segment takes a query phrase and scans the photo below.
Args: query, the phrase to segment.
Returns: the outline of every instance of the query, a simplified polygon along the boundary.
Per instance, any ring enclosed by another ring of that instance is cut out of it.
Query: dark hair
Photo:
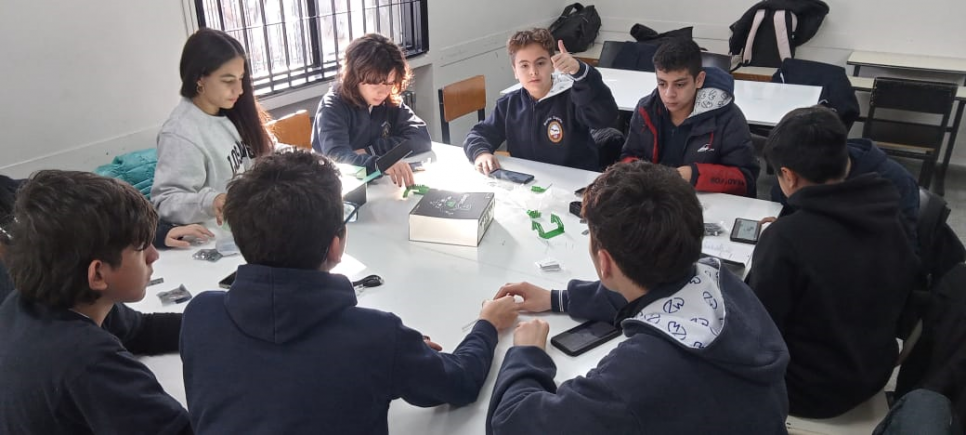
[[[533,29],[518,31],[511,36],[507,43],[507,51],[511,59],[511,63],[515,61],[515,54],[520,50],[531,44],[536,44],[547,51],[552,56],[555,52],[556,43],[552,34],[547,29],[541,28],[533,28]]]
[[[702,65],[701,52],[699,46],[691,39],[676,37],[667,40],[660,45],[656,51],[652,59],[654,65],[656,69],[666,72],[678,71],[686,69],[690,75],[696,78],[702,70]]]
[[[847,132],[839,117],[831,110],[822,106],[815,106],[804,108],[799,108],[787,113],[771,131],[765,145],[764,153],[771,166],[777,170],[783,167],[790,169],[813,183],[820,183],[843,178],[846,174],[848,158],[847,143]]]
[[[269,115],[261,108],[254,95],[251,68],[246,54],[241,44],[225,32],[209,28],[201,28],[188,38],[184,46],[180,63],[180,72],[182,83],[180,94],[184,97],[191,99],[198,95],[198,80],[212,73],[228,62],[238,57],[245,59],[244,74],[242,81],[242,93],[232,108],[222,110],[238,131],[243,143],[247,144],[256,157],[272,153],[273,145],[264,124],[270,120]]]
[[[611,166],[588,187],[584,195],[582,215],[587,220],[595,253],[602,248],[607,250],[625,275],[635,283],[648,289],[684,278],[691,270],[700,255],[704,228],[702,207],[692,186],[673,169],[640,161],[620,163]]]
[[[367,107],[367,103],[358,90],[359,84],[378,84],[386,82],[391,72],[395,72],[395,80],[386,104],[397,107],[402,101],[401,93],[408,87],[412,77],[412,73],[402,51],[397,44],[381,34],[370,33],[356,39],[351,42],[346,49],[342,68],[336,90],[339,96],[355,107]]]
[[[317,269],[323,264],[333,237],[344,233],[340,172],[329,159],[303,151],[267,155],[257,160],[252,169],[244,172],[228,184],[224,216],[232,230],[235,242],[247,262],[266,266],[299,269]]]
[[[100,260],[112,267],[120,266],[123,251],[129,247],[144,248],[152,243],[158,220],[158,215],[146,197],[125,182],[87,172],[46,170],[35,173],[19,190],[14,208],[14,219],[7,229],[10,235],[4,257],[14,283],[24,299],[57,309],[68,309],[80,303],[91,303],[99,298],[99,294],[89,288],[88,269],[91,261]]]

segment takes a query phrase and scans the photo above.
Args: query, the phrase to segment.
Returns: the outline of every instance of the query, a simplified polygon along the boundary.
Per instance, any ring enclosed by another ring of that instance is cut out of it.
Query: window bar
[[[306,37],[306,25],[308,21],[305,16],[302,6],[302,0],[296,0],[298,19],[299,37],[301,41],[301,45],[303,69],[303,73],[308,73],[310,64],[306,48],[307,44]]]
[[[350,41],[353,39],[352,26],[352,15],[351,0],[346,0],[346,13],[347,23],[348,29],[347,29]]]
[[[308,20],[312,54],[312,66],[321,68],[323,63],[320,32],[320,22],[319,9],[316,0],[307,0],[306,4],[309,17]]]
[[[206,11],[204,7],[204,0],[195,0],[196,15],[197,15],[199,27],[206,27]]]
[[[373,8],[375,15],[375,27],[374,32],[381,33],[381,15],[380,11],[381,5],[382,0],[375,0],[375,7]]]
[[[216,8],[218,15],[220,25],[220,29],[224,31],[225,27],[225,24],[223,11],[222,7],[221,0],[215,0],[214,3],[216,4]]]
[[[262,23],[264,48],[264,59],[268,69],[269,85],[271,89],[271,93],[275,91],[276,81],[272,69],[272,53],[271,46],[269,42],[267,19],[265,12],[265,0],[259,0],[258,5]]]
[[[365,4],[366,0],[360,0],[363,20],[362,18],[362,27],[363,25],[362,34],[364,35],[368,33],[367,28],[367,18],[368,12]]]
[[[392,0],[389,0],[388,10],[389,26],[389,31],[388,36],[391,40],[395,40],[395,36],[393,32],[393,15],[392,10],[393,4]]]
[[[291,75],[291,58],[289,52],[288,35],[286,17],[286,9],[284,4],[284,0],[279,0],[280,13],[281,19],[280,23],[282,31],[281,31],[283,43],[285,62],[285,70],[288,77],[288,86],[290,89],[293,85]]]
[[[338,66],[341,62],[339,46],[339,40],[337,19],[336,6],[335,0],[330,0],[332,16],[333,31],[334,53],[336,66]]]
[[[245,6],[242,1],[238,1],[239,9],[241,24],[241,31],[243,39],[243,44],[246,52],[249,56],[249,60],[250,58],[251,50],[247,31],[249,27],[247,21],[245,11]]]

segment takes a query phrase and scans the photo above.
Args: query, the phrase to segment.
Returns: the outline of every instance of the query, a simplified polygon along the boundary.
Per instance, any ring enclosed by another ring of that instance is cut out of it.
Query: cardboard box
[[[493,220],[495,203],[494,194],[490,192],[474,192],[464,193],[430,189],[410,213],[409,222],[409,241],[427,242],[471,246],[477,246]]]

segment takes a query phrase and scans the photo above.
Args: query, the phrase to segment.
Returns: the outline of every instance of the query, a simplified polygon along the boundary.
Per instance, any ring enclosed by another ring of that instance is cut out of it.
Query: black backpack
[[[578,2],[567,6],[561,15],[548,29],[556,40],[562,40],[568,51],[573,52],[585,51],[593,42],[597,38],[601,23],[600,17],[593,5],[584,6]]]

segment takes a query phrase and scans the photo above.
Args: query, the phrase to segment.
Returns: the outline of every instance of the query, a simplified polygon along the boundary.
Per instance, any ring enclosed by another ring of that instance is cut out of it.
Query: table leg
[[[853,70],[853,76],[859,76],[860,66],[861,65],[854,65]]]
[[[944,195],[944,181],[947,170],[955,142],[961,123],[964,107],[966,104],[966,100],[960,100],[957,105],[956,113],[944,156],[936,176],[936,187],[935,192],[940,196]]]

